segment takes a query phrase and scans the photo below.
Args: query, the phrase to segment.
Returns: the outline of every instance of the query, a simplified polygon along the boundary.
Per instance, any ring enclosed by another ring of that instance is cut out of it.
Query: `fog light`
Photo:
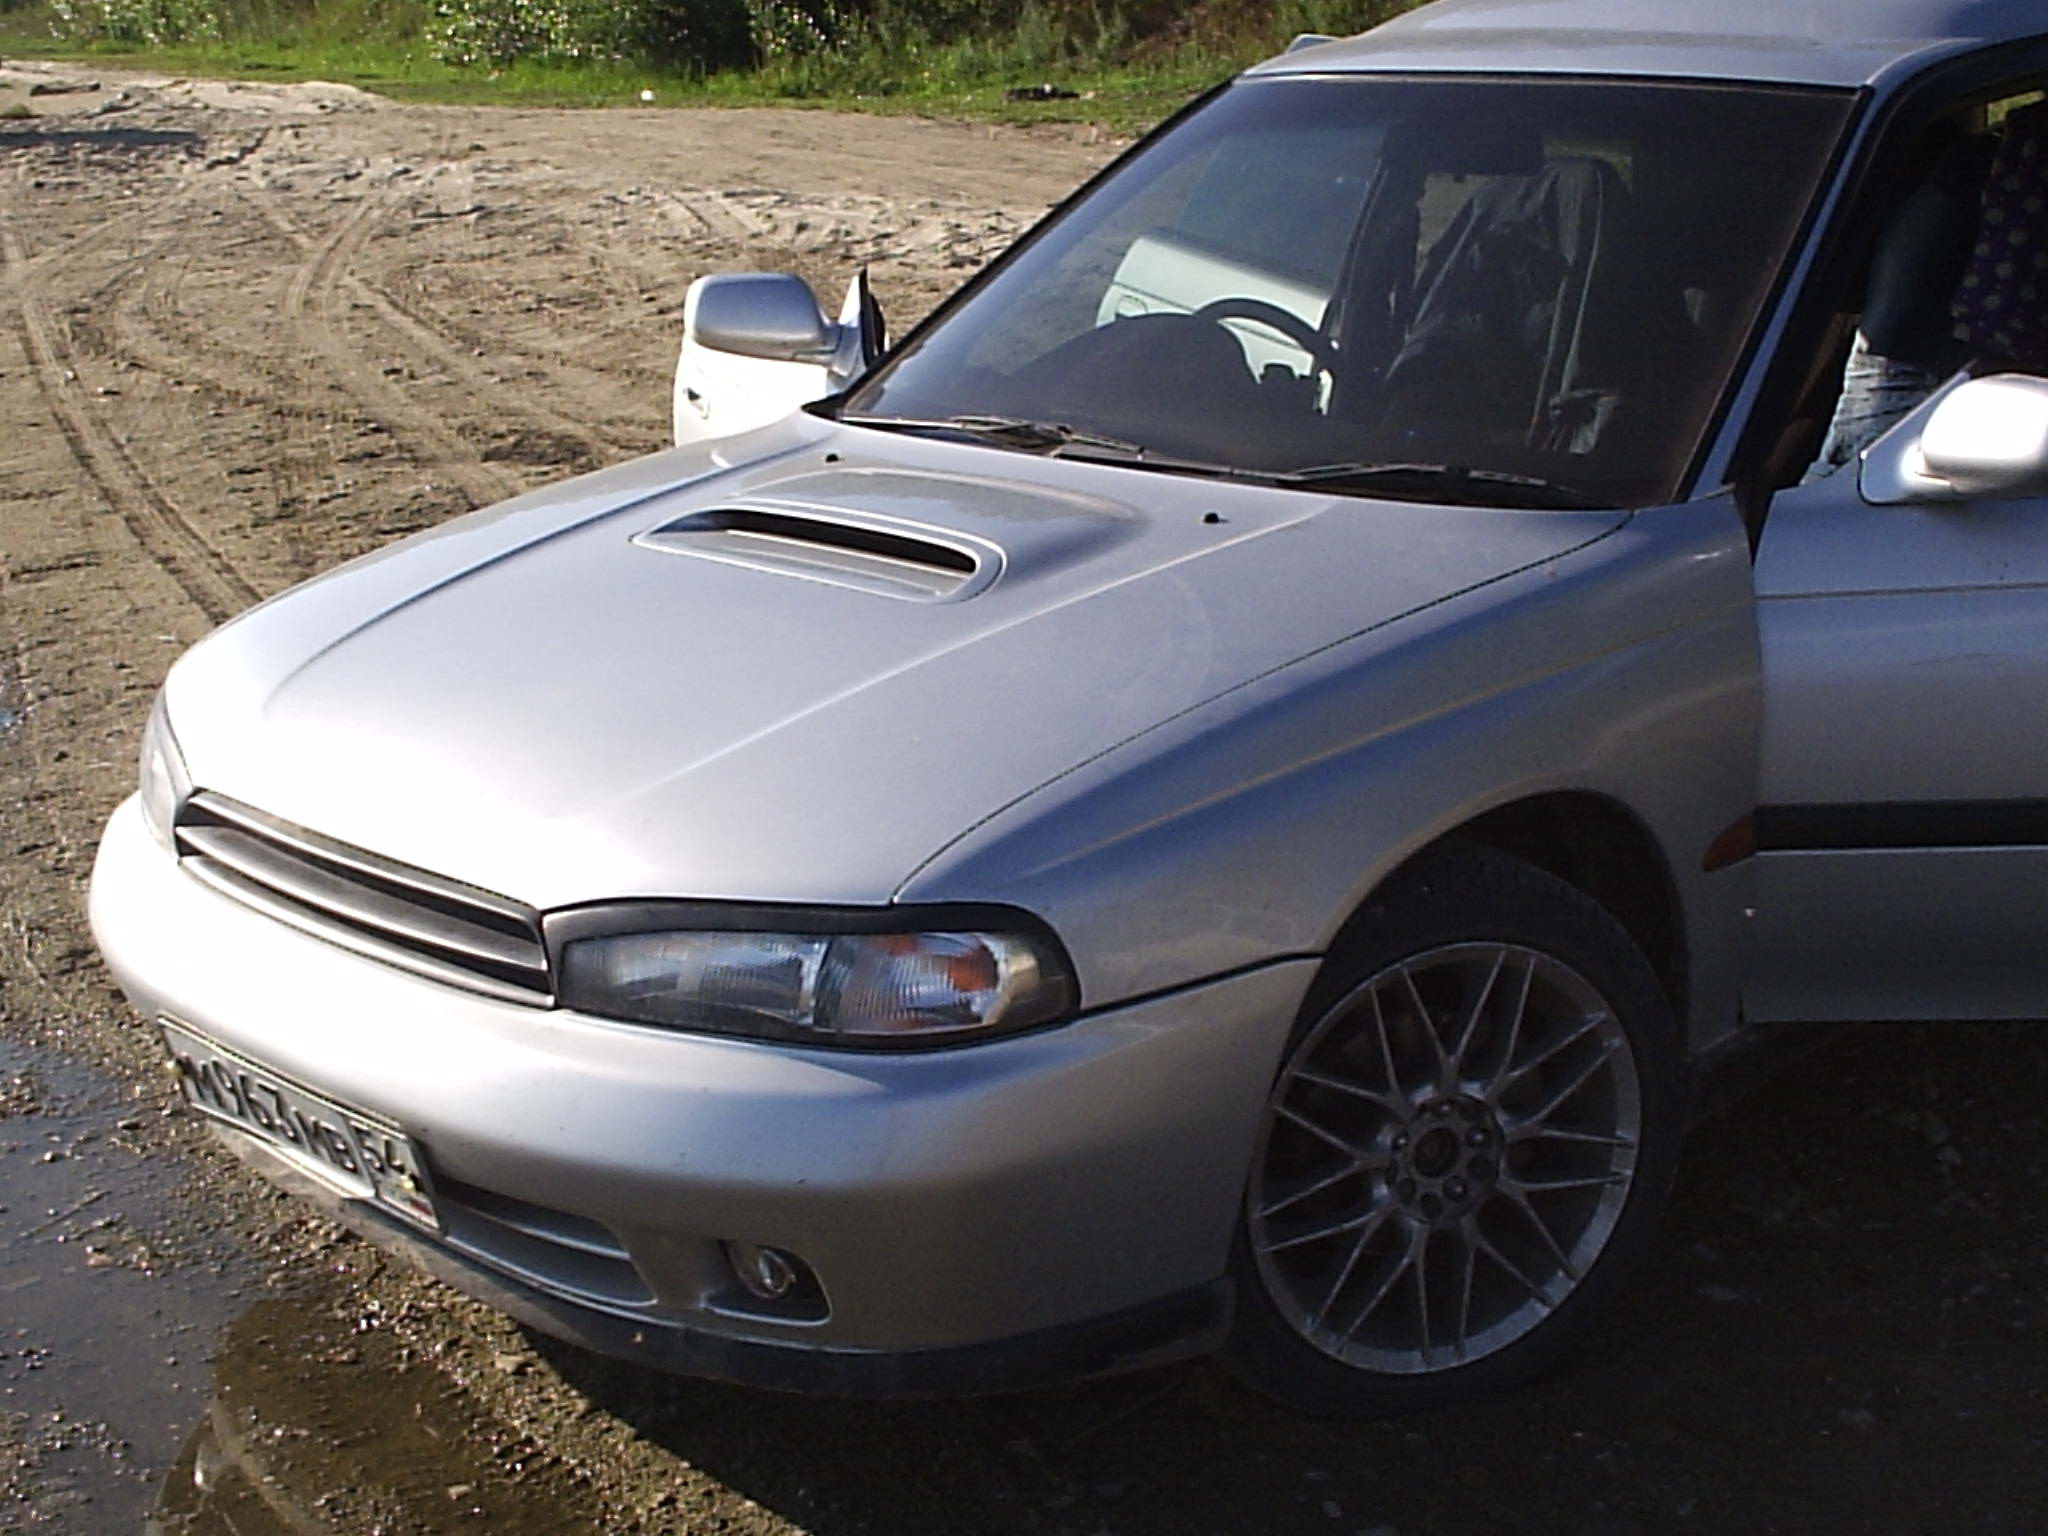
[[[741,1285],[749,1294],[761,1300],[774,1301],[786,1298],[796,1290],[802,1279],[801,1261],[775,1248],[740,1242],[727,1242],[725,1246],[728,1258]]]
[[[722,1240],[718,1246],[733,1280],[705,1299],[712,1310],[799,1324],[823,1322],[830,1316],[830,1307],[816,1271],[805,1260],[784,1249],[736,1240]]]

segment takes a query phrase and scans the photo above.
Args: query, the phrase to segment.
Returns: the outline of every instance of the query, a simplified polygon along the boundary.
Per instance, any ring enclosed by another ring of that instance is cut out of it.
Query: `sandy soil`
[[[897,321],[914,318],[1110,153],[1086,135],[767,111],[585,114],[392,107],[344,87],[227,85],[0,67],[0,1531],[214,1531],[684,1531],[1132,1536],[1192,1532],[2034,1532],[2048,1526],[2041,1128],[2048,1055],[2031,1031],[1910,1029],[1854,1035],[1813,1055],[1699,1134],[1656,1273],[1577,1371],[1512,1397],[1398,1425],[1308,1426],[1265,1406],[1204,1367],[982,1404],[881,1408],[803,1401],[643,1376],[536,1339],[403,1272],[245,1178],[166,1102],[150,1040],[94,959],[81,902],[98,823],[130,786],[141,715],[170,658],[219,620],[328,564],[530,485],[661,445],[683,287],[707,269],[793,268],[833,296],[863,262]]]

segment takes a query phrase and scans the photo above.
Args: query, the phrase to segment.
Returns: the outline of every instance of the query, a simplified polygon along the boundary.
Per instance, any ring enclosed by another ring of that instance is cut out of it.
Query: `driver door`
[[[1753,1021],[2027,1017],[2048,1014],[2048,949],[2041,915],[2048,910],[2048,500],[2037,496],[1872,504],[1859,486],[1914,446],[1939,396],[1871,448],[1861,476],[1856,465],[1775,498],[1757,551],[1756,576],[1765,694],[1759,797],[1756,911],[1745,1008]]]

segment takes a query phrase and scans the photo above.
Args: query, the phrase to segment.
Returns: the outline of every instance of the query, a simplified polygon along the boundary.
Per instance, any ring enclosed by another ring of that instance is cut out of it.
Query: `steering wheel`
[[[1193,318],[1219,323],[1234,317],[1251,320],[1278,332],[1306,352],[1317,370],[1335,375],[1339,359],[1336,342],[1291,312],[1271,302],[1248,296],[1226,296],[1208,302],[1192,312]]]

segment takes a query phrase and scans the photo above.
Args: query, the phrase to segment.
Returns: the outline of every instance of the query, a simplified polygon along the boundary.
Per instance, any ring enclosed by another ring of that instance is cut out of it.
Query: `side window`
[[[1886,206],[1866,212],[1870,252],[1844,292],[1830,355],[1847,353],[1823,369],[1811,390],[1810,419],[1827,423],[1808,465],[1796,453],[1781,453],[1773,483],[1819,478],[1850,465],[1958,371],[2048,371],[2048,108],[2038,87],[2008,90],[1989,103],[1959,109],[1936,121],[1904,153],[1899,174],[1884,178]]]

